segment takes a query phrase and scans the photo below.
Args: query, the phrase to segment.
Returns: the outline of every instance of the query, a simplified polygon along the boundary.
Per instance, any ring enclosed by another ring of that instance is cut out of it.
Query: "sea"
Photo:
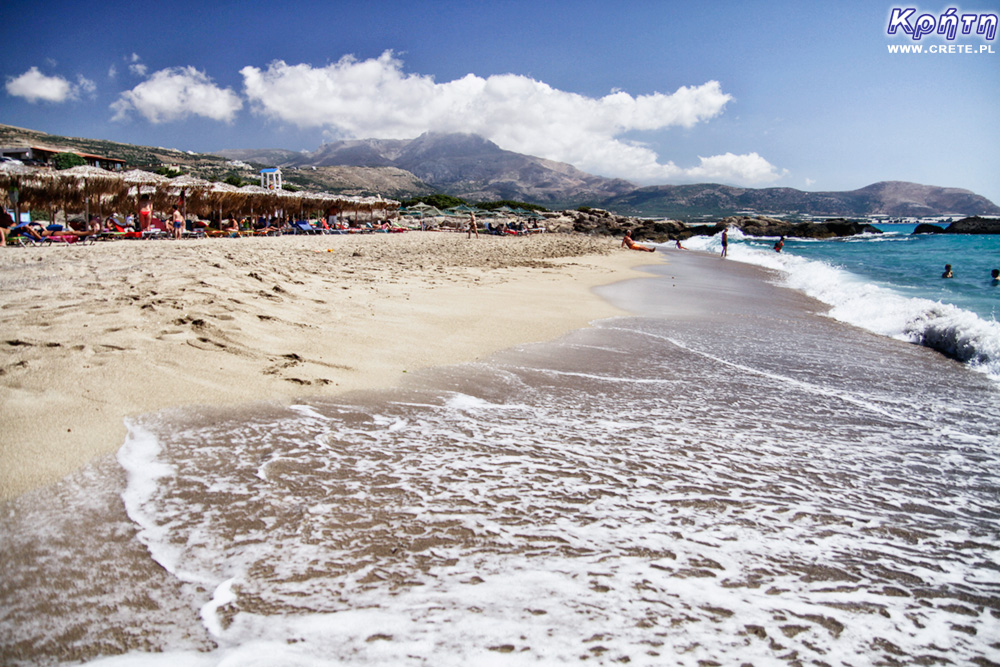
[[[884,234],[829,241],[787,240],[782,254],[771,250],[774,240],[730,236],[729,259],[720,259],[718,237],[660,246],[642,277],[597,290],[629,314],[599,321],[555,341],[515,347],[484,360],[414,373],[392,390],[280,404],[176,410],[134,418],[120,451],[61,481],[4,505],[1,518],[0,647],[3,664],[190,665],[540,665],[572,663],[662,665],[801,665],[1000,664],[1000,338],[994,313],[1000,292],[987,278],[1000,259],[1000,238],[913,237],[906,228],[886,227]],[[953,266],[955,279],[940,279],[945,262]]]

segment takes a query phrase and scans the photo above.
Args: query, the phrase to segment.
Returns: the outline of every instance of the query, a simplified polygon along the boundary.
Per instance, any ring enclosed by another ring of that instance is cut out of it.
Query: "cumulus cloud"
[[[205,74],[192,67],[178,67],[157,71],[146,80],[130,90],[123,92],[110,107],[115,111],[114,120],[123,120],[134,110],[153,124],[178,120],[194,115],[230,123],[243,105],[242,99],[231,89],[219,87]]]
[[[8,78],[6,85],[6,90],[9,95],[23,98],[29,102],[43,101],[56,103],[60,103],[77,98],[80,91],[79,87],[70,83],[67,79],[60,76],[48,76],[40,72],[37,67],[31,67],[26,73],[14,78]]]
[[[343,138],[412,138],[427,131],[476,133],[505,148],[567,163],[594,173],[651,182],[668,179],[711,178],[749,184],[772,181],[780,177],[777,169],[757,154],[703,157],[699,165],[686,169],[670,163],[660,163],[655,152],[645,146],[619,138],[627,132],[660,130],[673,127],[689,128],[720,115],[731,98],[716,80],[672,92],[635,96],[616,90],[600,99],[563,91],[528,77],[510,74],[481,77],[471,74],[453,81],[438,84],[431,76],[403,73],[402,62],[388,51],[377,58],[360,61],[349,55],[325,67],[275,61],[265,69],[249,66],[242,69],[245,92],[255,112],[302,127],[322,127]]]

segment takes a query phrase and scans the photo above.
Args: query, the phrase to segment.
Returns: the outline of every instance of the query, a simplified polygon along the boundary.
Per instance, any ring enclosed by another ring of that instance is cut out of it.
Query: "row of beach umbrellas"
[[[255,185],[236,187],[229,184],[204,180],[185,175],[173,178],[137,169],[124,172],[112,172],[92,166],[78,166],[63,170],[38,169],[11,162],[0,163],[0,185],[10,205],[17,210],[37,209],[93,212],[136,211],[140,199],[150,199],[154,210],[164,211],[183,198],[185,213],[206,217],[216,214],[220,216],[240,216],[279,210],[289,214],[336,209],[343,213],[389,211],[399,208],[399,202],[379,197],[358,197],[306,191],[269,190]]]

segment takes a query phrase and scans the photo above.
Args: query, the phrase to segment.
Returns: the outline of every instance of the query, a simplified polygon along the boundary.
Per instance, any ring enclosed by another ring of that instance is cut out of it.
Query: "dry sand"
[[[564,235],[467,239],[464,234],[412,232],[392,235],[308,236],[180,241],[118,241],[86,246],[1,249],[0,264],[0,501],[55,481],[98,456],[117,450],[125,439],[124,418],[169,407],[199,404],[231,404],[267,400],[290,401],[298,397],[393,386],[406,372],[423,367],[471,361],[519,343],[547,340],[620,312],[591,292],[591,287],[637,276],[631,269],[651,261],[649,255],[618,250],[613,240]]]

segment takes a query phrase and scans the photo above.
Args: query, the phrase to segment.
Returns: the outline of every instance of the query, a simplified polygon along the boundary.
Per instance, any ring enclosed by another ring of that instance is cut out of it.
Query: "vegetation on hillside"
[[[525,202],[508,200],[499,200],[501,201],[480,202],[476,204],[476,207],[485,210],[495,210],[505,206],[511,209],[520,209],[541,212],[545,212],[549,210],[542,206]]]
[[[460,198],[440,193],[433,194],[416,197],[405,200],[401,202],[402,206],[407,207],[411,207],[418,204],[423,204],[437,208],[442,210],[463,205],[469,206],[468,202]]]
[[[410,207],[422,203],[443,210],[459,206],[468,206],[480,209],[493,211],[505,207],[512,209],[518,209],[543,212],[548,211],[545,207],[520,201],[504,200],[471,203],[461,198],[441,193],[433,194],[410,198],[402,202],[403,207]]]

